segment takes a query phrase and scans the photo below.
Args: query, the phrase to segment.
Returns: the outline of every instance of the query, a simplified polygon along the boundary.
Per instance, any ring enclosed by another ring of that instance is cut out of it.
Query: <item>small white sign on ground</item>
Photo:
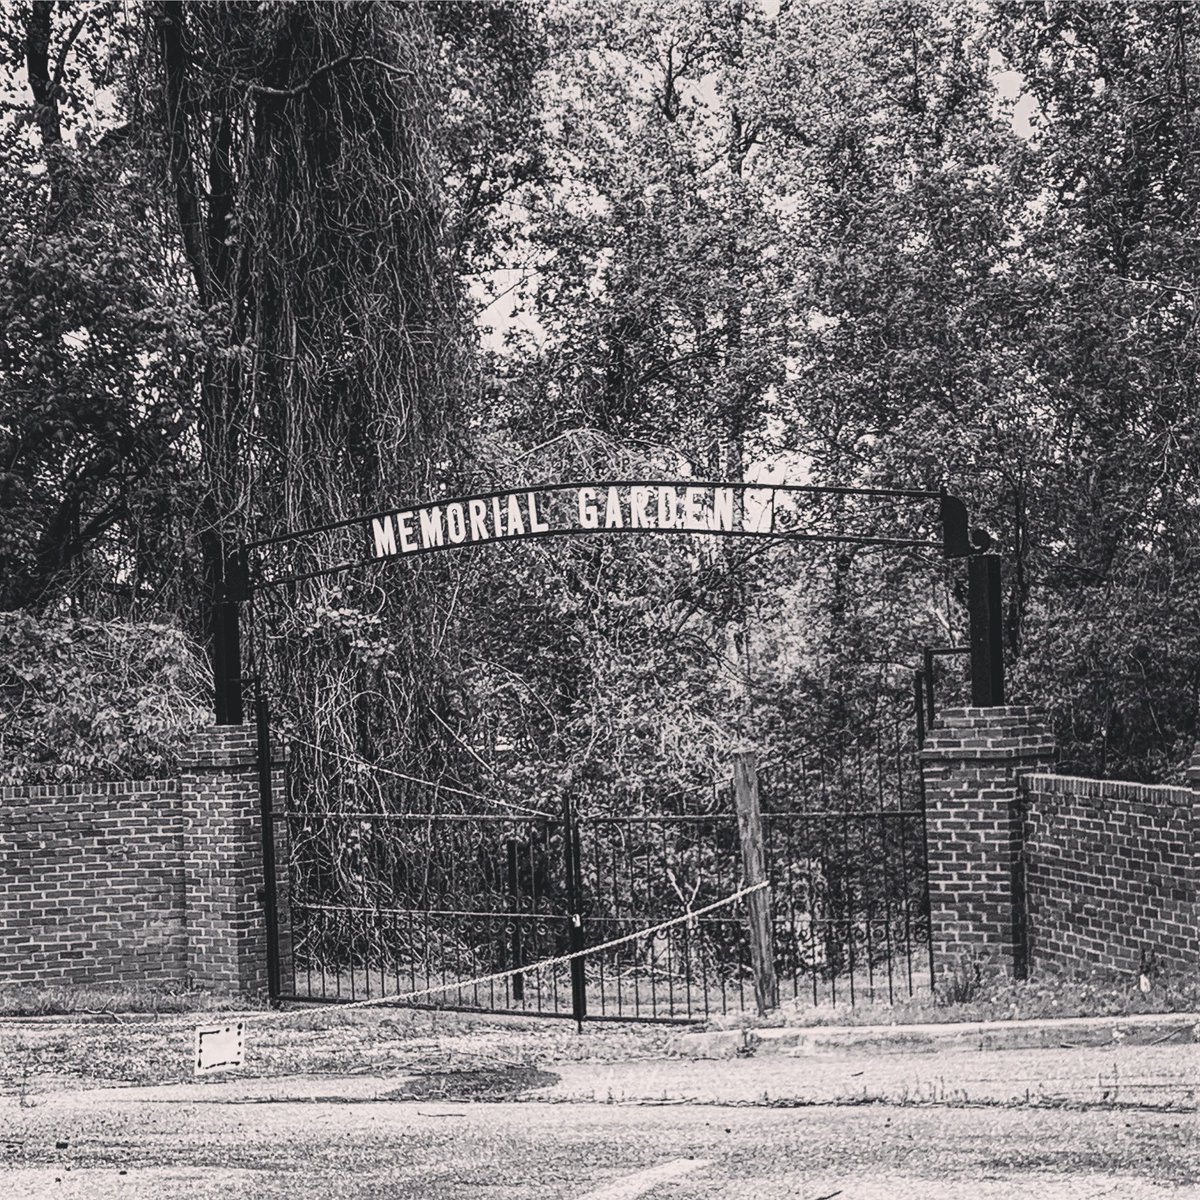
[[[198,1027],[195,1035],[194,1074],[201,1074],[244,1066],[245,1052],[244,1021],[229,1024]]]

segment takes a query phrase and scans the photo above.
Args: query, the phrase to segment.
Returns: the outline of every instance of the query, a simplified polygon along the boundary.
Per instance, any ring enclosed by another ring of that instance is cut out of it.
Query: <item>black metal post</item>
[[[221,598],[214,604],[213,621],[213,658],[215,705],[215,721],[217,725],[239,725],[243,723],[244,715],[240,673],[240,625],[238,604]]]
[[[962,500],[950,494],[942,487],[940,494],[940,520],[942,528],[943,554],[946,559],[966,557],[972,553],[973,548],[968,526],[969,520],[966,507]]]
[[[981,554],[968,559],[968,602],[970,633],[972,704],[981,707],[999,706],[1005,703],[1001,598],[1000,556],[992,554]]]
[[[924,710],[921,718],[922,722],[921,728],[932,728],[936,715],[936,663],[938,658],[965,655],[971,652],[969,647],[952,647],[925,647],[923,653],[923,672],[918,672],[918,693],[923,699]]]
[[[563,836],[569,928],[569,945],[571,954],[577,954],[585,949],[582,904],[582,882],[579,833],[572,794],[568,789],[563,799],[564,823]],[[582,956],[571,960],[572,1011],[578,1032],[582,1033],[582,1023],[587,1017],[585,960]]]
[[[507,856],[507,878],[510,912],[512,916],[511,949],[511,967],[516,968],[523,966],[522,926],[520,915],[520,900],[518,858],[518,843],[516,839],[509,839],[506,844]],[[511,976],[513,1001],[524,1002],[524,975],[520,971]]]
[[[1010,864],[1011,894],[1011,933],[1013,948],[1013,977],[1017,980],[1024,980],[1028,978],[1029,948],[1025,862],[1025,828],[1024,793],[1019,790],[1017,796],[1009,807],[1011,859]]]
[[[917,727],[917,775],[919,804],[921,819],[921,870],[922,890],[921,894],[922,916],[927,932],[926,943],[927,947],[930,996],[936,995],[936,976],[929,879],[927,807],[923,760],[920,755],[926,732],[922,672],[917,670],[914,681],[914,693]]]
[[[264,883],[259,895],[263,903],[267,937],[267,955],[268,995],[273,1002],[280,996],[280,969],[275,842],[271,749],[268,705],[265,697],[258,695],[254,703],[256,725]]]
[[[209,612],[214,693],[214,712],[216,725],[241,725],[244,720],[241,671],[240,615],[240,601],[245,598],[247,582],[244,554],[240,551],[227,555],[214,533],[205,538],[205,555],[208,565]]]
[[[924,693],[925,703],[924,724],[931,729],[935,718],[935,657],[932,649],[927,646],[924,650]]]

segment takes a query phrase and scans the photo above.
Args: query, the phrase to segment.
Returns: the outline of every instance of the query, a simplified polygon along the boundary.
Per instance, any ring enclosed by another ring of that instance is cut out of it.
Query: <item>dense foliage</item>
[[[172,626],[85,618],[57,618],[41,621],[26,612],[0,615],[0,784],[72,782],[91,779],[168,778],[178,773],[179,756],[191,734],[204,726],[208,715],[203,701],[206,681],[202,652]]]
[[[203,640],[201,593],[235,540],[483,484],[638,473],[919,487],[944,481],[966,496],[1005,554],[1006,643],[1015,698],[1047,705],[1058,724],[1064,766],[1125,777],[1170,778],[1189,753],[1200,709],[1196,287],[1200,178],[1195,105],[1200,18],[1193,4],[967,3],[556,0],[552,3],[71,4],[37,0],[0,15],[9,84],[0,137],[0,607],[73,637],[68,618],[165,622]],[[963,638],[962,577],[927,556],[624,539],[479,549],[359,580],[336,576],[264,605],[251,670],[269,675],[281,722],[352,759],[549,798],[568,781],[666,791],[710,780],[732,743],[750,737],[771,757],[862,723],[880,694],[903,695],[922,647]],[[897,511],[824,515],[911,533],[917,516]]]

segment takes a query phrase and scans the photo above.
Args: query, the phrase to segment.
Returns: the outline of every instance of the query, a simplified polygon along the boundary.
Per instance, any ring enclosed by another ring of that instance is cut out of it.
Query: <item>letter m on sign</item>
[[[397,549],[395,531],[392,518],[388,516],[381,519],[373,518],[372,523],[375,557],[381,557],[397,554]]]

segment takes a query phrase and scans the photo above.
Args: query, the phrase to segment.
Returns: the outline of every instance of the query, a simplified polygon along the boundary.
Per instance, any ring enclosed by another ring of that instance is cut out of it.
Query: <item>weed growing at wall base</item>
[[[975,1000],[983,985],[984,979],[982,962],[977,958],[962,956],[937,989],[935,993],[935,1001],[947,1006],[968,1004]]]

